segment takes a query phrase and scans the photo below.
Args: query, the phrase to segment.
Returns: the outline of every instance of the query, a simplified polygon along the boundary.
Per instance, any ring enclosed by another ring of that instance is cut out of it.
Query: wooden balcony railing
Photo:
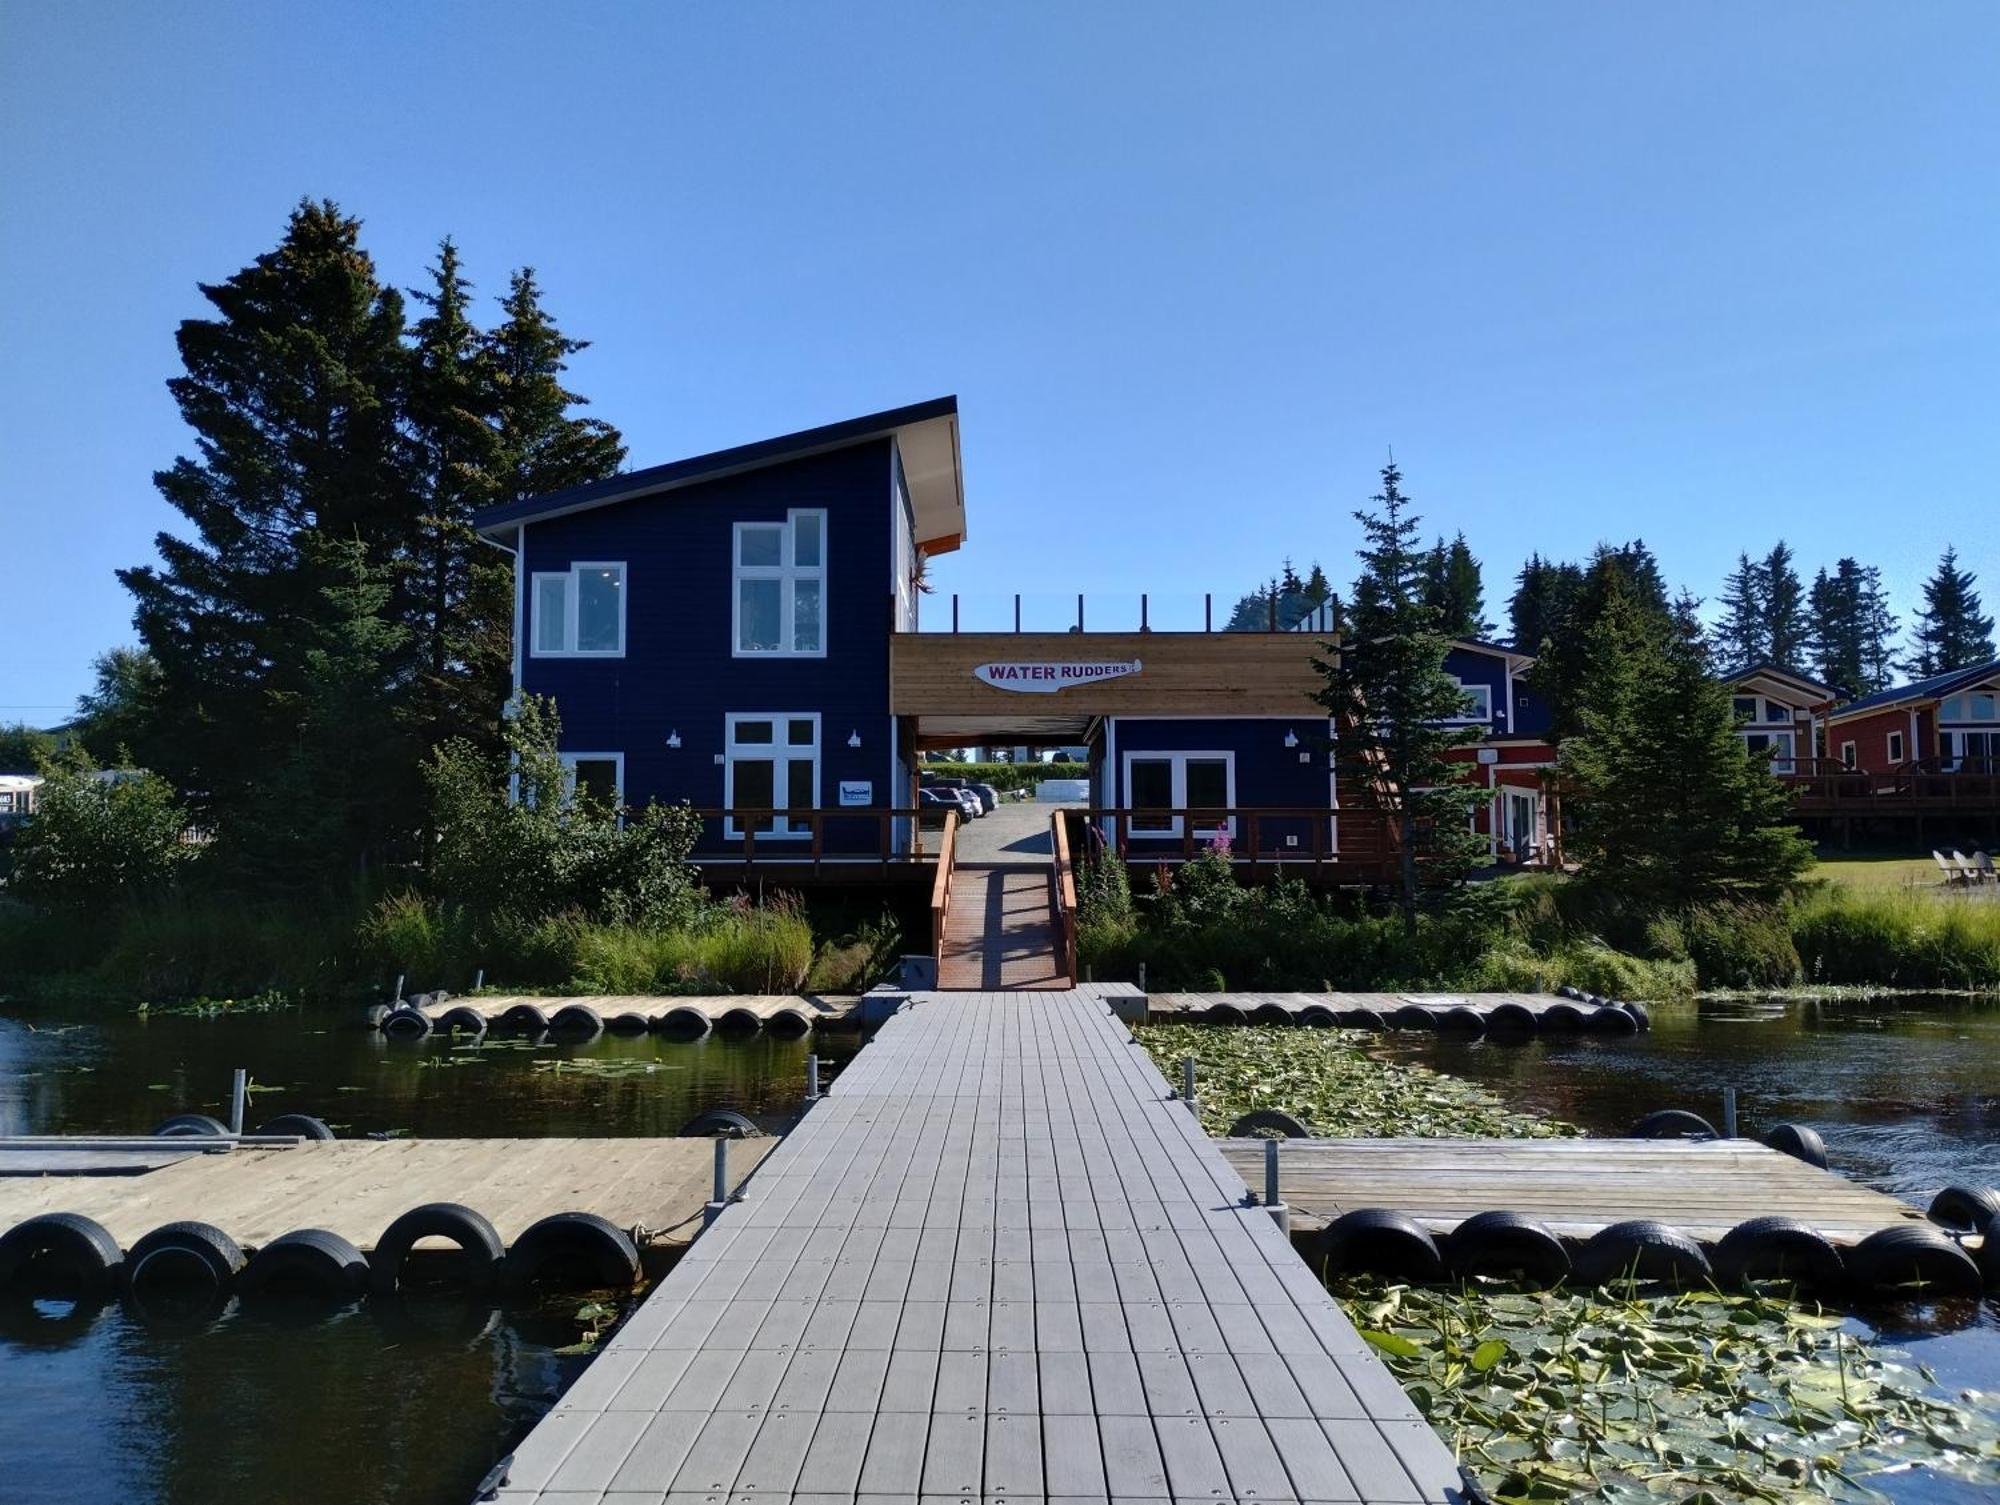
[[[1799,809],[1805,813],[1854,815],[1914,811],[1990,813],[2000,808],[2000,758],[1978,757],[1957,759],[1933,757],[1897,764],[1885,770],[1850,768],[1833,759],[1796,759],[1792,770],[1778,775],[1797,792]]]
[[[697,808],[692,812],[702,823],[693,858],[698,865],[825,870],[862,868],[907,869],[935,862],[943,829],[956,820],[956,812],[914,807],[837,807],[825,809],[791,811]],[[909,840],[899,845],[899,829]]]
[[[1155,861],[1187,861],[1211,849],[1224,849],[1233,864],[1253,874],[1288,869],[1349,870],[1358,874],[1392,866],[1399,850],[1395,813],[1368,809],[1329,810],[1323,807],[1189,807],[1130,810],[1093,807],[1071,812],[1072,817],[1093,825],[1107,844],[1135,865]]]

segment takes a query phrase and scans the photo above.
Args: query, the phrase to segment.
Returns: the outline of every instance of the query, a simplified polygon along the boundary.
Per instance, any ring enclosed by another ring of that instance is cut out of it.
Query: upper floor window
[[[1459,714],[1449,719],[1455,723],[1474,722],[1490,722],[1493,716],[1492,699],[1492,687],[1482,683],[1467,683],[1459,681],[1459,687],[1463,698]]]
[[[733,547],[733,638],[735,654],[820,657],[825,655],[825,561],[827,514],[824,509],[792,509],[784,522],[740,522],[735,525]]]
[[[534,657],[595,656],[623,656],[625,649],[625,563],[577,562],[564,572],[536,572],[532,578],[532,652]]]
[[[1940,719],[1948,722],[1971,721],[1988,721],[2000,719],[2000,697],[1988,692],[1978,692],[1949,698],[1941,706]]]

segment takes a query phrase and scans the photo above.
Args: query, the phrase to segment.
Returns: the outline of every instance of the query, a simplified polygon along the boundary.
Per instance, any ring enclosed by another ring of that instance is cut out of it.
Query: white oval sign
[[[1016,661],[989,662],[976,667],[973,672],[980,681],[999,690],[1026,693],[1053,693],[1080,686],[1098,683],[1140,672],[1141,662],[1135,659],[1130,661],[1100,662]]]

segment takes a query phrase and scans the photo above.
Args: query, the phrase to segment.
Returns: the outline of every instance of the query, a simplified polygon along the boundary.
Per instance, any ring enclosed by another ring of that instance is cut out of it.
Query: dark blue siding
[[[626,803],[681,802],[713,807],[723,804],[725,712],[821,713],[820,807],[837,808],[840,780],[870,780],[874,806],[893,805],[888,659],[892,621],[890,440],[884,439],[671,492],[532,524],[527,529],[522,567],[529,619],[523,623],[522,687],[557,701],[564,751],[624,753]],[[739,521],[783,521],[789,508],[827,509],[826,657],[808,659],[737,658],[732,655],[732,526]],[[534,642],[532,575],[581,560],[626,562],[627,652],[618,659],[536,659],[526,648]],[[827,850],[874,850],[877,837],[858,820],[827,830]],[[669,749],[665,739],[675,731],[682,745]],[[851,732],[861,737],[858,750],[846,746]]]
[[[1491,718],[1484,728],[1491,735],[1506,735],[1507,679],[1504,659],[1496,655],[1455,647],[1448,651],[1445,661],[1445,671],[1466,685],[1485,685],[1490,692]]]
[[[1114,719],[1106,743],[1114,805],[1126,807],[1125,760],[1130,753],[1218,751],[1234,754],[1235,804],[1240,808],[1332,808],[1331,751],[1327,721],[1307,715],[1299,718]],[[1282,844],[1285,834],[1297,835],[1302,849],[1311,841],[1308,822],[1260,821],[1259,844],[1267,849]],[[1181,849],[1180,836],[1148,838],[1135,833],[1127,848],[1134,855]],[[1299,746],[1288,749],[1283,742],[1288,730],[1297,734]],[[1237,842],[1247,841],[1247,832],[1239,827]]]

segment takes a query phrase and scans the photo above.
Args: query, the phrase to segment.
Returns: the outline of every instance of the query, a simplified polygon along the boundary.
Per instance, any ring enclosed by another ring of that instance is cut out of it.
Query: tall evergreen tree
[[[1823,568],[1817,572],[1808,595],[1808,662],[1813,675],[1845,697],[1854,698],[1884,688],[1888,682],[1890,641],[1897,626],[1875,567],[1863,567],[1853,557],[1840,558],[1831,574]]]
[[[1959,568],[1955,547],[1947,547],[1933,576],[1923,586],[1924,605],[1915,620],[1913,648],[1903,667],[1916,678],[1926,678],[1975,665],[1994,658],[1993,617],[1981,615],[1981,601],[1973,572]]]
[[[134,597],[138,634],[159,667],[164,771],[223,820],[247,813],[251,792],[298,743],[300,710],[314,691],[309,657],[332,610],[326,591],[340,582],[326,544],[357,540],[373,569],[393,564],[407,543],[413,509],[405,484],[398,420],[405,363],[402,298],[381,284],[359,241],[359,223],[330,202],[304,202],[293,212],[280,245],[222,283],[201,288],[217,316],[183,322],[177,338],[186,373],[168,383],[183,418],[197,435],[197,452],[154,477],[161,494],[192,526],[191,538],[163,532],[156,541],[163,563],[119,572]],[[393,713],[386,692],[349,730],[387,723]]]
[[[1581,584],[1582,571],[1572,563],[1545,560],[1538,552],[1531,554],[1516,579],[1516,588],[1508,603],[1512,646],[1525,653],[1536,654],[1560,628],[1575,594]]]
[[[1446,724],[1463,714],[1467,697],[1443,666],[1450,639],[1440,630],[1437,611],[1423,601],[1422,557],[1417,544],[1419,520],[1400,489],[1400,474],[1393,462],[1382,469],[1382,491],[1372,498],[1376,510],[1356,511],[1368,544],[1359,554],[1363,566],[1342,624],[1342,637],[1329,658],[1313,661],[1326,682],[1316,697],[1336,723],[1335,750],[1339,774],[1363,801],[1374,796],[1393,813],[1398,834],[1402,908],[1406,930],[1413,932],[1423,880],[1458,881],[1470,867],[1482,845],[1470,834],[1468,816],[1484,793],[1463,780],[1464,766],[1445,756],[1452,748],[1478,741],[1479,731]]]
[[[1806,660],[1808,627],[1803,588],[1796,569],[1792,552],[1784,541],[1780,539],[1760,566],[1763,587],[1763,633],[1768,658],[1778,666],[1795,673],[1803,672]]]
[[[1449,638],[1484,639],[1494,630],[1485,618],[1482,569],[1461,531],[1448,546],[1441,536],[1422,564],[1422,598],[1437,615],[1439,629]]]
[[[1745,755],[1728,687],[1713,675],[1694,601],[1683,596],[1667,619],[1640,608],[1619,590],[1591,632],[1590,673],[1580,692],[1582,733],[1563,744],[1561,766],[1574,791],[1572,851],[1580,855],[1584,880],[1638,908],[1675,910],[1719,901],[1773,899],[1796,879],[1811,860],[1811,850],[1791,820],[1791,795],[1763,763]]]
[[[503,321],[486,339],[496,390],[496,420],[500,446],[498,499],[524,499],[617,474],[627,452],[618,430],[602,420],[577,416],[571,410],[587,405],[584,398],[562,385],[569,358],[587,348],[589,342],[566,337],[545,308],[532,268],[513,273],[508,293],[501,301]]]
[[[511,682],[513,582],[506,556],[480,542],[471,524],[475,512],[499,499],[503,483],[498,380],[487,344],[471,318],[471,291],[450,238],[441,243],[428,288],[410,294],[428,312],[414,324],[407,423],[418,512],[395,615],[405,624],[414,677],[412,723],[419,746],[429,749],[450,736],[465,734],[490,750],[499,746],[499,712]]]
[[[1737,567],[1726,580],[1721,597],[1723,615],[1712,635],[1715,649],[1725,667],[1738,668],[1754,665],[1771,657],[1766,606],[1767,581],[1763,566],[1741,552]]]
[[[1671,615],[1657,562],[1642,540],[1620,546],[1600,545],[1567,597],[1561,619],[1546,641],[1527,678],[1550,705],[1553,731],[1558,740],[1581,732],[1585,685],[1592,669],[1596,627],[1615,601],[1623,603],[1632,613],[1659,626]]]

